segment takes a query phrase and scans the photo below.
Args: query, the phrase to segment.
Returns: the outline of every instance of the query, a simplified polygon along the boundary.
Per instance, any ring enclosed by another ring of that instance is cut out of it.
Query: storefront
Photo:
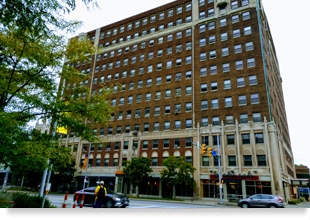
[[[228,176],[222,176],[222,194],[224,199],[228,201],[236,199],[245,198],[251,195],[256,194],[271,194],[271,182],[267,180],[261,180],[258,176],[246,175],[232,175]],[[219,193],[220,185],[218,179],[218,175],[210,175],[210,179],[201,179],[201,185],[202,193],[201,191],[202,198],[208,198],[212,199],[219,198]]]

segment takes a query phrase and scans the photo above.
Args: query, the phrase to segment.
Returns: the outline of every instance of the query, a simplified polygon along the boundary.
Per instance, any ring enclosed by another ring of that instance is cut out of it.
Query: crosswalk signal
[[[202,144],[201,147],[201,154],[205,154],[207,150],[206,144]]]
[[[207,150],[207,155],[208,157],[212,157],[212,148],[210,146]]]

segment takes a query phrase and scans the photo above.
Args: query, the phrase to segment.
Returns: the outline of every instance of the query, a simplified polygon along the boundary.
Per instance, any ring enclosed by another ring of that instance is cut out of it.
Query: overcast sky
[[[310,0],[296,0],[292,1],[274,0],[263,0],[263,4],[268,20],[273,38],[280,67],[280,71],[283,82],[283,89],[292,147],[294,156],[295,164],[302,164],[307,165],[310,169],[310,145],[307,138],[310,133],[307,129],[310,125],[310,118],[307,114],[309,111],[309,97],[306,96],[308,84],[309,74],[309,68],[306,68],[306,62],[310,63],[309,56],[306,56],[307,51],[310,51],[308,30],[310,21],[309,16]],[[83,27],[76,31],[76,35],[82,32],[87,32],[142,12],[170,2],[170,0],[97,0],[101,9],[87,11],[83,5],[79,4],[75,12],[68,17],[85,22]]]

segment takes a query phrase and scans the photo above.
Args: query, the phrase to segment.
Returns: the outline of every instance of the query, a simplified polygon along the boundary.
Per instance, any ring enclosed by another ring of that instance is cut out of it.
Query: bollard
[[[84,199],[85,197],[85,193],[83,193],[82,198],[80,204],[80,208],[83,208]]]
[[[76,208],[77,202],[79,196],[78,192],[75,197],[75,200],[72,208]]]
[[[68,192],[66,192],[64,199],[64,201],[62,207],[62,208],[66,208],[66,202],[68,198]]]

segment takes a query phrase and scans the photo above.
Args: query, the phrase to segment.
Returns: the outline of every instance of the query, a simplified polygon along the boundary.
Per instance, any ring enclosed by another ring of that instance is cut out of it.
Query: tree
[[[169,179],[168,185],[169,184],[173,186],[173,198],[175,198],[175,186],[181,184],[188,186],[194,190],[196,187],[196,183],[193,177],[196,168],[191,165],[191,163],[186,162],[185,157],[181,157],[169,156],[168,158],[164,159],[163,164],[163,166],[166,166],[160,172],[161,179]]]
[[[148,177],[148,174],[153,171],[151,167],[150,166],[151,161],[150,159],[145,157],[140,157],[142,158],[132,158],[132,160],[126,162],[124,167],[123,169],[124,175],[129,177],[130,181],[130,183],[134,186],[132,187],[137,187],[137,197],[139,197],[139,187],[138,187],[143,180],[144,178]]]
[[[79,86],[81,82],[88,80],[90,76],[81,73],[73,67],[76,63],[89,62],[95,49],[93,45],[87,39],[83,40],[73,39],[68,43],[67,38],[61,33],[72,32],[82,23],[75,21],[66,21],[63,15],[75,9],[76,0],[0,0],[0,163],[11,167],[12,172],[23,173],[30,171],[43,171],[47,166],[46,160],[55,158],[55,169],[69,165],[72,157],[68,150],[60,146],[55,135],[56,126],[66,127],[69,132],[76,132],[82,139],[90,141],[100,140],[92,134],[92,124],[88,123],[95,121],[103,126],[107,124],[113,110],[106,98],[111,94],[111,90],[102,86],[102,94],[91,95],[88,87],[84,85]],[[52,132],[48,134],[42,134],[34,131],[27,126],[28,121],[42,119],[52,122]],[[97,6],[96,0],[81,0],[88,6]]]

